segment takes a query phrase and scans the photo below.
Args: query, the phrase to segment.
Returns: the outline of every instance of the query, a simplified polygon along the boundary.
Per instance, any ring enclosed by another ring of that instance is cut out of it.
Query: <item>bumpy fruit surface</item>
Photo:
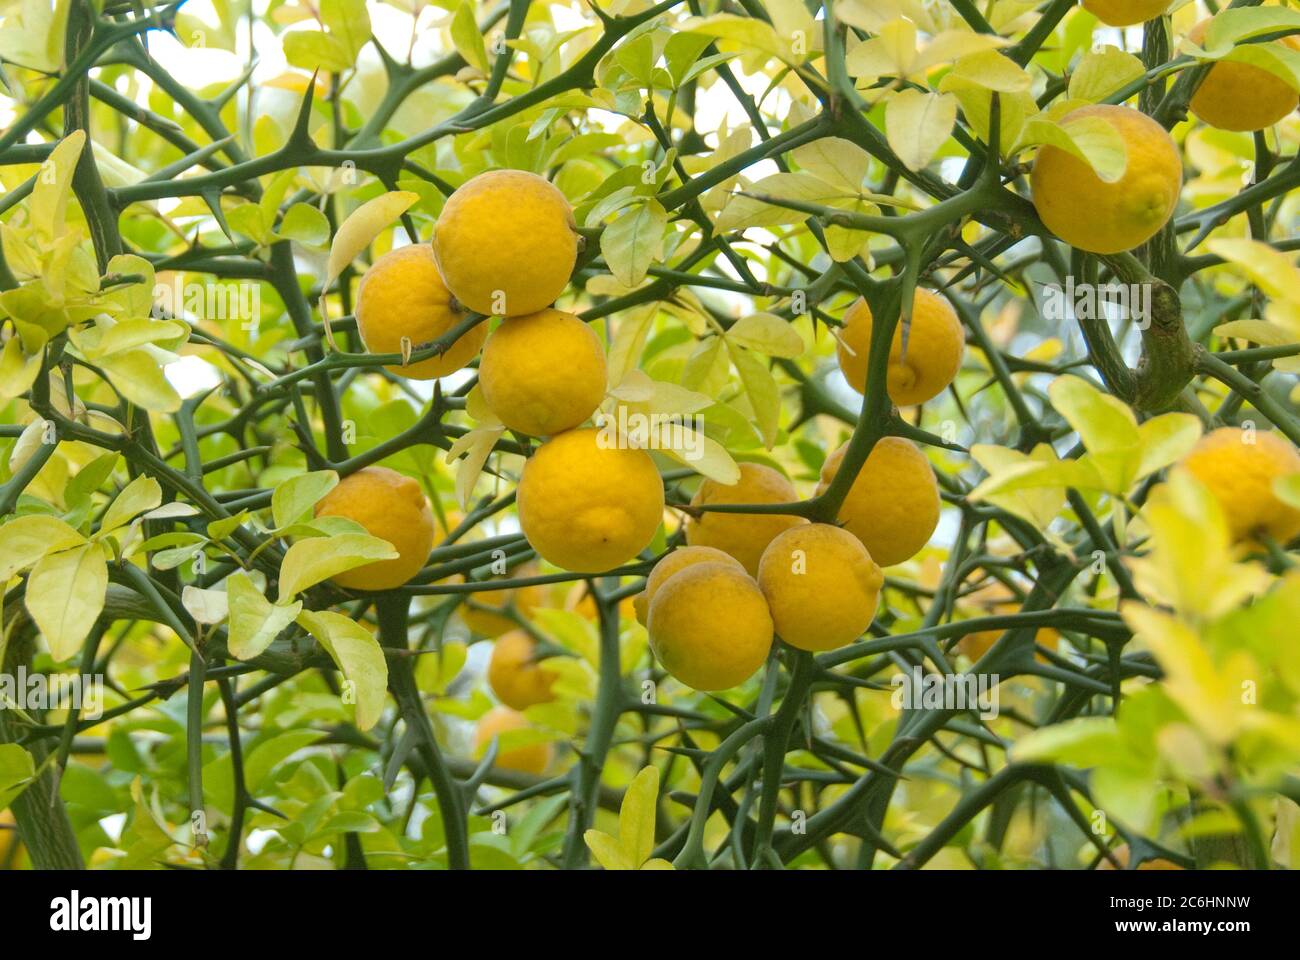
[[[487,341],[479,367],[479,383],[486,403],[508,428],[534,436],[551,436],[578,426],[589,418],[605,397],[607,373],[604,349],[594,329],[574,315],[550,308],[534,314],[508,319],[501,324]]]
[[[1278,498],[1273,489],[1274,480],[1300,472],[1300,452],[1285,438],[1269,432],[1249,432],[1225,426],[1203,436],[1181,463],[1209,490],[1222,506],[1233,540],[1245,542],[1263,533],[1278,543],[1285,543],[1300,533],[1300,512]]]
[[[1295,110],[1300,100],[1300,94],[1275,74],[1254,65],[1231,61],[1219,61],[1211,67],[1191,98],[1189,105],[1191,112],[1209,126],[1230,131],[1256,131],[1275,124]],[[1201,45],[1210,22],[1208,18],[1194,26],[1188,33],[1188,40]],[[1292,50],[1300,50],[1300,37],[1290,35],[1273,42],[1279,45],[1284,44]]]
[[[946,299],[927,290],[916,289],[905,350],[903,343],[903,324],[900,318],[892,340],[887,377],[887,394],[896,405],[905,406],[920,404],[938,395],[951,383],[960,368],[965,346],[962,328],[955,312]],[[837,353],[840,366],[848,383],[860,393],[865,394],[873,319],[869,305],[861,297],[846,312],[838,340]]]
[[[666,671],[683,684],[701,691],[724,690],[744,682],[762,666],[772,645],[773,625],[766,600],[756,583],[744,572],[729,564],[705,562],[687,566],[666,579],[650,604],[647,626],[651,648]]]
[[[719,549],[737,559],[752,576],[757,574],[759,562],[763,552],[775,536],[793,526],[806,523],[806,519],[786,514],[750,514],[706,511],[697,518],[691,518],[686,525],[686,541],[693,546],[709,546]],[[740,478],[734,485],[725,485],[710,479],[703,481],[691,501],[692,506],[716,504],[775,504],[796,502],[799,497],[790,481],[776,469],[760,464],[743,462],[739,464]]]
[[[418,481],[384,467],[371,466],[347,476],[316,505],[315,516],[342,516],[359,523],[369,534],[389,542],[400,555],[396,558],[372,562],[335,575],[332,581],[348,589],[375,591],[393,589],[406,583],[422,568],[428,558],[434,539],[434,520],[432,511]]]
[[[846,529],[862,541],[873,559],[882,567],[901,563],[913,556],[925,546],[937,526],[940,508],[937,482],[928,460],[912,442],[898,437],[884,437],[876,443],[850,488],[837,516]],[[822,494],[832,481],[844,457],[847,444],[834,452],[824,463],[817,493]]]
[[[544,667],[537,659],[536,643],[528,633],[519,629],[504,634],[495,641],[487,672],[488,681],[493,691],[505,705],[516,710],[524,710],[533,705],[548,702],[553,699],[552,686],[557,676],[555,672]]]
[[[417,348],[444,335],[468,315],[455,308],[434,260],[429,244],[412,244],[392,250],[378,258],[363,276],[359,286],[356,313],[358,332],[370,353],[403,353],[403,337],[411,348]],[[479,323],[460,337],[441,355],[405,365],[387,366],[389,371],[408,378],[425,380],[444,376],[466,366],[482,347],[487,334],[487,323]]]
[[[551,564],[576,572],[603,572],[632,559],[651,542],[662,520],[664,505],[663,483],[652,459],[644,450],[604,446],[604,433],[590,428],[565,432],[542,444],[527,462],[517,488],[517,508],[522,532],[536,551]]]
[[[534,313],[552,305],[568,283],[577,258],[578,236],[572,210],[565,196],[546,179],[525,171],[503,170],[479,174],[454,191],[447,201],[435,227],[433,249],[446,284],[460,304],[478,313],[513,317]]]
[[[687,546],[676,549],[658,561],[648,577],[643,592],[637,596],[635,606],[637,619],[644,624],[654,595],[666,580],[679,571],[694,564],[709,562],[720,563],[731,566],[738,570],[744,571],[742,564],[732,556],[716,548],[705,546]]]
[[[509,748],[499,746],[495,767],[540,776],[551,763],[553,753],[551,743],[543,741]],[[507,707],[497,707],[485,714],[478,722],[475,739],[475,754],[482,757],[494,736],[509,734],[511,731],[527,729],[530,725],[525,715]]]
[[[1101,22],[1111,26],[1129,26],[1143,23],[1162,15],[1170,5],[1169,0],[1083,0],[1083,7],[1096,16]]]
[[[1134,249],[1155,235],[1173,214],[1181,190],[1183,169],[1177,147],[1163,127],[1134,108],[1110,105],[1090,105],[1068,113],[1069,119],[1101,118],[1116,130],[1125,146],[1127,163],[1123,176],[1114,183],[1105,183],[1087,163],[1064,150],[1050,145],[1041,148],[1034,162],[1031,183],[1034,204],[1043,223],[1062,240],[1079,249],[1095,253],[1110,254]]]
[[[834,649],[857,640],[872,623],[883,582],[883,574],[859,539],[840,527],[818,523],[794,527],[777,536],[763,553],[757,580],[768,603],[778,637],[795,647],[813,652]]]

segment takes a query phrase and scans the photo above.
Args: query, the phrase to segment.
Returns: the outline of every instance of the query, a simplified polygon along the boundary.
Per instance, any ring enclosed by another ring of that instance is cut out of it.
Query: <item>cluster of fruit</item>
[[[1163,126],[1135,108],[1098,104],[1075,109],[1066,116],[1069,121],[1101,120],[1112,127],[1126,150],[1125,172],[1117,180],[1105,181],[1086,161],[1059,146],[1047,145],[1038,150],[1031,177],[1032,198],[1041,221],[1058,237],[1081,251],[1111,255],[1136,248],[1157,234],[1173,215],[1182,186],[1182,166],[1177,146]],[[1243,62],[1224,60],[1213,64],[1199,83],[1189,103],[1190,111],[1210,127],[1237,132],[1258,131],[1277,123],[1298,107],[1300,94],[1286,82],[1266,69]],[[1105,24],[1121,27],[1135,25],[1162,15],[1169,5],[1168,0],[1085,0],[1083,5]],[[1196,45],[1204,41],[1211,20],[1203,20],[1188,32],[1187,39]],[[1271,43],[1300,51],[1300,37],[1291,35]]]

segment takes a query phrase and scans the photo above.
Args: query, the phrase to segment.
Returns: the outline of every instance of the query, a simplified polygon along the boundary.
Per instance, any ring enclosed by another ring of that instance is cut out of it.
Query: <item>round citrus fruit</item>
[[[648,613],[649,606],[655,594],[665,581],[680,570],[697,563],[713,562],[731,566],[738,570],[744,570],[742,564],[729,554],[713,547],[705,546],[685,546],[674,550],[658,561],[647,578],[643,592],[637,596],[635,606],[637,619],[644,624]]]
[[[523,710],[533,705],[548,702],[554,698],[551,689],[557,675],[539,663],[536,656],[536,643],[528,633],[519,628],[502,635],[495,641],[487,672],[488,681],[493,691],[505,705],[516,710]]]
[[[1169,6],[1169,0],[1083,0],[1083,7],[1107,25],[1120,27],[1140,24],[1162,15]]]
[[[1115,183],[1103,182],[1090,165],[1062,148],[1050,145],[1041,147],[1035,160],[1031,177],[1033,202],[1043,223],[1060,239],[1083,251],[1106,254],[1131,250],[1154,236],[1173,215],[1182,185],[1182,165],[1176,145],[1164,128],[1143,113],[1129,107],[1097,104],[1071,111],[1066,119],[1100,118],[1117,132],[1126,150],[1126,169]]]
[[[448,288],[461,304],[476,313],[514,317],[534,313],[553,304],[568,283],[576,261],[579,237],[569,202],[555,186],[540,176],[520,170],[501,170],[479,174],[458,188],[447,200],[435,227],[433,249]]]
[[[543,741],[508,747],[500,742],[494,765],[499,768],[540,776],[551,763],[553,752],[550,742]],[[530,725],[524,715],[508,707],[496,707],[481,717],[477,725],[475,740],[475,755],[482,757],[493,738],[499,736],[504,739],[514,731],[529,729]]]
[[[1273,488],[1274,480],[1300,472],[1300,455],[1295,446],[1279,435],[1262,431],[1244,431],[1234,427],[1224,427],[1210,432],[1201,438],[1181,463],[1208,489],[1221,505],[1234,541],[1248,541],[1261,533],[1282,544],[1300,534],[1300,512],[1277,497]]]
[[[1210,126],[1229,131],[1256,131],[1275,124],[1297,108],[1300,96],[1295,89],[1275,74],[1251,64],[1226,60],[1217,62],[1209,69],[1191,98],[1189,108],[1197,117]],[[1188,33],[1188,39],[1200,45],[1211,20],[1207,19],[1195,25]],[[1300,37],[1290,35],[1273,42],[1300,51]]]
[[[541,445],[527,461],[517,488],[517,509],[521,528],[530,545],[545,559],[558,567],[577,572],[603,572],[630,560],[650,543],[663,518],[664,494],[662,481],[652,458],[645,450],[620,448],[607,443],[604,432],[589,428],[564,432]]]
[[[805,519],[787,514],[775,513],[749,514],[743,513],[706,511],[688,521],[686,527],[686,543],[695,546],[710,546],[729,554],[740,562],[751,576],[756,574],[762,553],[775,536],[793,526],[806,523]],[[735,484],[726,485],[711,479],[703,481],[691,501],[694,507],[718,504],[783,504],[797,501],[798,495],[789,480],[777,470],[762,464],[743,462],[739,464],[740,477]]]
[[[887,373],[887,392],[892,401],[899,406],[910,406],[926,402],[941,393],[952,381],[960,368],[965,345],[962,328],[955,312],[946,299],[928,290],[916,289],[905,349],[903,341],[903,323],[900,318],[893,337]],[[840,366],[849,385],[860,393],[865,393],[872,328],[872,313],[866,300],[859,298],[846,313],[837,344],[837,353]]]
[[[373,353],[404,353],[403,339],[407,350],[418,348],[444,335],[468,316],[453,305],[428,244],[412,244],[392,250],[378,258],[363,276],[359,286],[355,313],[359,332],[367,350]],[[403,365],[387,366],[389,371],[408,378],[425,380],[443,376],[467,366],[482,346],[487,335],[487,324],[479,323],[461,336],[441,355]]]
[[[901,563],[913,556],[925,546],[937,526],[940,509],[940,498],[933,470],[923,453],[909,440],[890,436],[878,441],[860,470],[840,508],[838,518],[846,529],[863,542],[874,561],[883,567]],[[817,494],[822,494],[831,483],[844,457],[847,444],[834,452],[824,463]]]
[[[509,429],[534,436],[551,436],[580,425],[589,418],[604,398],[607,378],[606,361],[602,343],[591,327],[572,314],[547,308],[536,313],[504,320],[488,340],[479,366],[479,383],[488,406]]]
[[[432,511],[418,481],[388,468],[373,466],[364,468],[346,477],[316,505],[315,516],[342,516],[357,522],[371,535],[389,542],[400,555],[396,558],[372,562],[335,575],[332,581],[348,589],[375,591],[393,589],[406,583],[424,566],[434,542],[434,520]]]
[[[647,626],[650,646],[666,671],[685,685],[701,691],[724,690],[744,682],[763,665],[771,646],[774,625],[763,593],[749,575],[730,564],[707,562],[690,565],[668,577],[656,592],[649,609]]]
[[[793,646],[813,652],[834,649],[857,640],[871,624],[876,610],[884,576],[860,540],[848,531],[828,524],[816,523],[794,527],[777,536],[763,552],[757,580],[768,603],[777,635]]]

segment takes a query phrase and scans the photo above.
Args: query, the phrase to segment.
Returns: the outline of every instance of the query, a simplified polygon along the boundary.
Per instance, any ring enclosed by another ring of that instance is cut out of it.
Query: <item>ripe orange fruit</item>
[[[903,344],[903,324],[900,318],[893,337],[887,374],[887,394],[896,405],[907,406],[926,402],[939,394],[950,385],[960,368],[965,344],[961,325],[955,312],[946,299],[928,290],[916,289],[905,350]],[[866,300],[859,298],[846,313],[837,341],[837,357],[848,384],[860,393],[865,393],[872,331],[872,313]]]
[[[536,643],[528,633],[521,629],[515,629],[502,635],[495,641],[487,672],[487,677],[492,690],[506,706],[522,711],[536,704],[548,702],[554,698],[551,688],[558,675],[539,663],[536,657]]]
[[[1126,170],[1113,184],[1103,181],[1085,161],[1052,144],[1041,147],[1034,162],[1031,180],[1033,202],[1043,223],[1059,238],[1077,249],[1105,255],[1134,249],[1154,236],[1172,216],[1181,190],[1183,169],[1177,146],[1162,126],[1136,109],[1098,103],[1069,112],[1068,119],[1101,118],[1117,132],[1126,149]]]
[[[368,351],[375,353],[403,353],[403,338],[412,350],[439,338],[465,319],[467,314],[455,306],[439,272],[429,244],[412,244],[391,250],[377,259],[361,278],[355,312],[358,331]],[[480,350],[487,335],[487,323],[479,323],[460,337],[441,355],[405,365],[389,365],[386,370],[408,378],[426,380],[444,376],[466,366]]]
[[[511,732],[530,729],[530,725],[525,715],[507,707],[496,707],[481,717],[476,728],[475,745],[475,755],[482,757],[494,737],[501,736],[495,767],[540,776],[552,762],[553,752],[550,742],[534,742],[511,746],[507,746]]]
[[[315,516],[342,516],[357,522],[371,535],[389,542],[400,555],[396,558],[376,561],[337,574],[331,579],[346,589],[378,591],[396,588],[408,582],[426,563],[434,541],[434,516],[419,483],[411,478],[385,467],[373,466],[364,468],[346,477],[316,505]]]
[[[1251,64],[1226,60],[1217,62],[1211,67],[1194,93],[1189,104],[1190,111],[1211,127],[1230,131],[1257,131],[1277,123],[1297,108],[1300,98],[1296,90],[1275,74]],[[1206,19],[1195,25],[1188,33],[1188,39],[1199,45],[1203,40],[1211,19]],[[1300,37],[1291,34],[1272,43],[1300,51]]]
[[[759,562],[763,552],[775,536],[793,526],[806,523],[806,519],[788,514],[750,514],[706,511],[697,518],[692,517],[686,524],[686,541],[693,546],[711,546],[738,559],[751,576],[757,574]],[[734,485],[725,485],[710,479],[703,481],[691,501],[692,506],[719,504],[776,504],[797,502],[798,496],[792,484],[783,474],[768,466],[743,461],[739,464],[740,478]]]

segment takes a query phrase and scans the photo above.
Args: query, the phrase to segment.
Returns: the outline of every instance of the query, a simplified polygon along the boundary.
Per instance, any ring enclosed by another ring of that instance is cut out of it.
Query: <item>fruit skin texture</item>
[[[690,565],[669,577],[657,591],[649,609],[647,629],[652,650],[667,672],[685,685],[701,691],[727,690],[749,679],[764,663],[772,644],[773,624],[766,600],[756,583],[745,573],[728,564],[707,562]]]
[[[1275,75],[1264,69],[1245,63],[1222,61],[1212,66],[1191,98],[1189,105],[1191,112],[1208,125],[1222,130],[1243,132],[1261,130],[1278,122],[1295,110],[1300,100],[1300,94]],[[1199,46],[1211,20],[1206,19],[1194,26],[1188,33],[1188,39]],[[1300,50],[1300,37],[1291,35],[1274,42],[1284,44],[1294,50]]]
[[[757,580],[767,600],[777,634],[790,645],[809,651],[831,650],[857,640],[870,625],[876,610],[884,576],[859,539],[841,528],[816,522],[791,528],[774,539],[763,554]]]
[[[502,635],[495,641],[487,672],[488,681],[493,691],[506,706],[521,711],[533,705],[551,701],[554,697],[551,688],[558,675],[536,662],[536,643],[524,630],[515,629]]]
[[[1158,123],[1133,108],[1110,105],[1091,105],[1069,112],[1068,118],[1100,117],[1118,130],[1127,150],[1127,165],[1123,176],[1115,183],[1104,183],[1088,164],[1054,145],[1041,147],[1035,160],[1031,177],[1033,202],[1043,223],[1062,240],[1079,249],[1095,253],[1117,253],[1133,249],[1157,234],[1173,213],[1181,190],[1183,169],[1177,147],[1171,137]]]
[[[537,742],[509,749],[499,749],[494,765],[499,768],[540,776],[550,764],[553,756],[552,745],[548,742]],[[530,727],[524,715],[508,707],[497,707],[482,716],[477,725],[475,739],[475,756],[482,756],[494,736]]]
[[[650,543],[663,518],[664,496],[662,480],[649,454],[639,449],[602,448],[602,432],[589,428],[565,432],[542,444],[525,465],[517,489],[517,509],[523,534],[536,551],[551,564],[576,572],[603,572],[630,560]]]
[[[1181,462],[1204,485],[1221,504],[1233,539],[1239,542],[1248,541],[1262,532],[1281,544],[1300,534],[1300,512],[1277,498],[1272,488],[1275,479],[1300,471],[1300,452],[1284,438],[1273,433],[1261,431],[1254,434],[1254,443],[1247,443],[1245,432],[1233,427],[1223,427],[1204,435]]]
[[[916,289],[905,352],[903,348],[903,322],[899,321],[893,337],[887,374],[887,393],[896,406],[910,406],[926,402],[945,390],[960,369],[965,345],[963,330],[954,310],[944,298],[928,290]],[[872,328],[872,313],[866,301],[860,298],[846,312],[838,340],[837,353],[839,364],[849,385],[860,393],[865,393]]]
[[[917,447],[905,438],[883,437],[876,443],[849,490],[837,516],[844,528],[863,542],[874,561],[883,568],[901,563],[912,557],[926,545],[938,523],[940,504],[937,483],[929,462]],[[817,491],[818,496],[830,485],[844,457],[847,444],[831,454],[824,463]]]
[[[643,592],[634,599],[637,619],[644,624],[648,615],[649,606],[658,590],[668,578],[681,570],[698,563],[712,562],[734,567],[737,571],[744,571],[743,565],[732,556],[716,548],[707,546],[687,546],[676,549],[658,561],[648,577]]]
[[[505,320],[487,341],[479,367],[479,383],[486,403],[508,428],[533,436],[552,436],[580,425],[591,416],[605,396],[607,376],[606,358],[600,339],[591,327],[572,314],[547,308],[534,314]]]
[[[686,525],[686,540],[689,545],[715,547],[737,559],[751,576],[756,575],[763,551],[777,535],[793,526],[806,523],[806,519],[786,514],[757,514],[704,512],[697,518],[691,518]],[[712,504],[765,504],[792,503],[798,500],[798,495],[789,480],[777,470],[762,464],[743,462],[739,464],[740,477],[736,484],[728,486],[709,479],[703,481],[691,501],[692,506]]]
[[[448,288],[462,305],[477,313],[512,317],[535,313],[551,305],[567,285],[576,262],[578,236],[572,210],[565,196],[550,182],[534,174],[517,170],[500,170],[478,174],[455,191],[447,201],[435,227],[433,250]]]
[[[1112,26],[1130,26],[1142,23],[1162,15],[1170,5],[1169,0],[1083,0],[1083,7],[1096,16],[1102,23]]]
[[[372,562],[335,575],[332,579],[338,585],[348,589],[375,591],[393,589],[406,583],[422,568],[432,548],[434,539],[434,517],[418,481],[385,467],[371,466],[346,477],[316,505],[315,516],[344,516],[361,524],[367,532],[392,544],[399,554],[397,558]]]
[[[401,339],[406,336],[413,348],[437,339],[463,320],[467,314],[455,309],[428,244],[412,244],[392,250],[378,258],[363,276],[358,288],[356,315],[359,332],[368,351],[375,353],[402,353]],[[405,365],[390,365],[385,368],[392,373],[412,379],[426,380],[444,376],[464,367],[477,355],[487,336],[487,324],[479,323],[464,334],[442,355]]]

